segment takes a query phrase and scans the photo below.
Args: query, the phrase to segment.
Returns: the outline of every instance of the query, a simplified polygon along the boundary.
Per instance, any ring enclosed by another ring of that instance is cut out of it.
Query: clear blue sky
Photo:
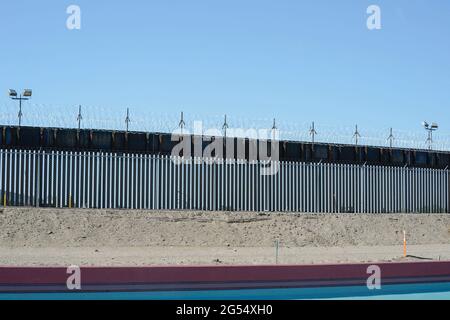
[[[442,133],[450,131],[450,2],[446,0],[398,0],[392,1],[338,0],[192,0],[128,1],[84,0],[62,1],[3,0],[0,4],[0,79],[1,103],[9,103],[5,92],[9,88],[32,88],[34,92],[33,102],[65,106],[84,105],[118,108],[129,106],[134,110],[172,113],[177,114],[182,108],[186,113],[205,114],[228,114],[232,117],[276,117],[283,120],[351,125],[358,122],[362,128],[393,127],[403,130],[419,131],[421,120],[439,121]],[[66,30],[66,7],[71,4],[80,5],[82,12],[82,28],[79,32]],[[382,12],[382,30],[369,31],[366,26],[366,9],[371,4],[380,5]]]

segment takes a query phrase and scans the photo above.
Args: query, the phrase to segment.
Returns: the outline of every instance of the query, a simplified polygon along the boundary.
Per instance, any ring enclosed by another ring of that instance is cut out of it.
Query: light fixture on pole
[[[427,141],[429,150],[432,150],[433,140],[433,131],[436,131],[439,127],[437,123],[432,123],[430,124],[426,121],[425,120],[422,124],[425,129],[428,132],[428,136]]]
[[[19,102],[18,120],[18,124],[19,128],[21,125],[21,121],[23,116],[22,109],[22,101],[26,101],[32,98],[32,90],[30,89],[25,89],[21,95],[20,93],[19,97],[17,93],[14,89],[9,89],[8,93],[9,97],[13,100],[18,100]]]

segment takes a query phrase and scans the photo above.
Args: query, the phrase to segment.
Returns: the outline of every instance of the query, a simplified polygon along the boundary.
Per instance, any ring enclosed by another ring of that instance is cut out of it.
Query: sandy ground
[[[208,212],[151,212],[143,211],[46,209],[26,208],[7,208],[0,211],[0,265],[53,266],[59,265],[64,266],[74,264],[82,266],[116,266],[186,264],[272,264],[277,262],[275,242],[279,241],[278,264],[391,261],[427,259],[438,260],[450,260],[450,215],[360,214],[321,215],[303,214],[271,214]],[[409,258],[403,259],[403,230],[407,231]]]
[[[115,248],[107,247],[85,248],[60,248],[0,248],[0,265],[15,266],[68,266],[72,265],[85,266],[139,266],[162,265],[235,265],[276,264],[277,262],[275,247],[238,248],[172,247],[123,247]],[[412,256],[405,259],[401,258],[402,254],[402,246],[354,247],[329,247],[279,248],[278,259],[278,264],[307,264],[330,263],[377,262],[434,260],[450,260],[450,245],[416,245],[409,247],[408,253]]]

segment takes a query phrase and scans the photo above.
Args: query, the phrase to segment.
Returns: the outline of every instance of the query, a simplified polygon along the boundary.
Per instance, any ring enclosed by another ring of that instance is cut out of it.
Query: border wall
[[[53,151],[0,149],[0,189],[3,205],[12,206],[31,206],[54,207],[168,210],[204,210],[338,213],[450,213],[449,193],[450,177],[449,170],[439,169],[323,163],[312,163],[283,161],[270,163],[277,171],[272,175],[264,175],[267,164],[260,161],[192,159],[173,158],[163,155],[99,152]]]
[[[178,141],[174,141],[171,133],[156,133],[134,132],[82,129],[80,130],[74,129],[1,126],[0,149],[21,149],[55,151],[90,151],[118,153],[139,153],[155,155],[170,155]],[[313,143],[294,141],[279,141],[279,161],[296,161],[309,163],[322,162],[341,164],[361,164],[402,167],[404,166],[424,168],[445,169],[450,168],[450,152],[369,146],[359,145],[361,146],[339,144]],[[258,140],[253,139],[226,137],[222,154],[227,158],[232,154],[234,160],[249,160],[249,150],[258,146]],[[187,136],[191,141],[192,150],[199,138],[203,149],[210,143],[200,136]],[[237,150],[245,151],[241,154]]]

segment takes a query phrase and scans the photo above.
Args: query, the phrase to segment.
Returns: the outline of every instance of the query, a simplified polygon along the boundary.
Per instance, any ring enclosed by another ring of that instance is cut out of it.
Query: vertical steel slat
[[[199,158],[200,167],[199,168],[199,174],[200,172],[199,179],[199,198],[200,206],[202,210],[206,210],[205,204],[204,185],[204,160],[201,158]]]
[[[415,212],[419,213],[423,210],[424,202],[425,197],[423,195],[421,191],[422,191],[422,182],[423,178],[422,173],[423,173],[422,168],[420,168],[416,170],[414,187],[415,187],[415,192],[416,208]]]
[[[425,182],[425,176],[424,171],[421,167],[418,171],[418,178],[417,189],[416,194],[418,199],[417,212],[421,213],[427,209],[425,209],[427,200],[426,192],[422,192],[423,190],[423,186]]]
[[[150,156],[146,154],[142,156],[141,163],[143,169],[142,186],[142,196],[141,194],[142,200],[141,209],[145,209],[146,210],[150,209],[149,206],[149,196],[148,198],[149,192],[149,181],[150,183],[149,174],[149,164],[148,160]]]
[[[116,154],[109,154],[108,157],[108,172],[107,174],[109,175],[108,179],[109,185],[108,196],[108,200],[109,208],[115,209],[116,208],[115,201],[115,193],[116,177],[117,179],[116,172],[116,168],[115,164],[116,158]]]
[[[283,167],[283,211],[288,211],[288,171],[287,173],[288,167],[288,163],[286,162],[284,162]]]
[[[419,194],[422,196],[421,203],[419,210],[419,213],[426,212],[427,200],[427,193],[425,189],[424,191],[423,185],[424,187],[426,177],[425,176],[425,171],[424,169],[420,169],[420,185]]]
[[[87,189],[86,182],[86,177],[87,173],[86,168],[86,152],[83,152],[80,156],[80,205],[81,209],[86,207],[85,202]]]
[[[204,181],[204,185],[205,205],[205,210],[208,211],[210,210],[210,176],[211,176],[210,172],[210,168],[209,159],[204,159],[204,175],[205,173]]]
[[[116,196],[118,203],[118,207],[124,209],[125,207],[125,182],[126,182],[125,178],[126,174],[125,169],[125,156],[121,153],[118,157],[118,176],[117,191]]]
[[[299,162],[295,161],[293,162],[292,163],[292,194],[293,198],[292,211],[295,212],[300,212],[301,210],[300,206],[301,204],[301,194],[300,190],[301,190],[300,166]]]
[[[139,209],[138,208],[138,195],[139,175],[139,171],[138,154],[132,154],[131,157],[131,178],[132,176],[131,183],[131,194],[130,198],[131,200],[131,208],[135,210]]]
[[[62,153],[61,151],[59,155],[60,159],[60,163],[59,170],[60,168],[59,179],[59,197],[60,201],[59,203],[59,207],[65,207],[66,191],[66,157],[67,159],[66,154],[68,152],[63,151]]]
[[[421,192],[422,191],[425,197],[424,198],[424,206],[423,212],[428,213],[430,213],[430,199],[431,201],[430,192],[431,190],[428,188],[429,184],[429,170],[427,169],[423,169],[422,172],[423,177],[422,188]]]
[[[144,171],[143,186],[144,190],[143,201],[143,209],[147,210],[151,210],[150,204],[151,206],[150,194],[151,196],[151,186],[150,184],[151,180],[151,176],[150,171],[151,173],[150,159],[150,155],[146,154],[144,157],[143,161]]]
[[[103,174],[102,176],[103,168],[103,153],[99,152],[101,153],[97,153],[96,158],[97,158],[96,165],[96,185],[95,183],[96,189],[96,200],[95,207],[98,208],[102,208],[102,204],[103,185]]]
[[[122,208],[122,203],[121,198],[122,196],[121,187],[123,183],[122,176],[122,171],[123,167],[122,162],[122,156],[116,153],[114,157],[114,170],[116,177],[115,175],[114,180],[113,201],[114,201],[113,206],[116,208]]]
[[[93,170],[92,166],[93,154],[92,152],[88,152],[86,156],[87,156],[87,176],[86,180],[87,188],[87,193],[86,204],[87,208],[92,208],[92,194],[93,180],[93,176],[92,172]]]
[[[4,180],[5,180],[4,177],[5,172],[4,167],[4,150],[2,149],[0,149],[0,196],[2,204],[3,206],[3,198],[5,193]]]
[[[214,168],[214,160],[215,159],[211,158],[209,164],[209,193],[210,197],[209,204],[210,210],[213,211],[214,209],[214,195],[215,197],[214,189],[215,191],[214,184],[215,181],[214,176],[215,173]]]
[[[441,181],[440,185],[441,195],[440,193],[441,199],[440,205],[441,209],[441,213],[446,213],[445,208],[446,207],[445,204],[445,170],[441,170],[440,173],[440,181]]]
[[[66,174],[65,169],[66,152],[60,152],[59,155],[60,160],[59,163],[59,207],[61,208],[65,206],[65,182],[66,184],[65,178]]]
[[[417,180],[418,170],[414,169],[411,172],[411,178],[410,176],[411,182],[411,190],[412,196],[411,194],[412,208],[412,212],[416,213],[417,211],[417,201],[418,197],[417,190],[418,181]]]
[[[287,162],[286,163],[286,181],[285,179],[286,185],[286,211],[289,212],[291,211],[291,195],[290,176],[291,178],[290,165],[291,164],[289,161]]]
[[[36,204],[34,204],[35,190],[34,185],[35,187],[35,181],[37,174],[34,169],[36,165],[36,150],[31,151],[28,154],[28,195],[27,193],[28,199],[28,206],[32,206]]]
[[[42,201],[46,207],[49,205],[49,201],[50,181],[50,174],[49,170],[50,160],[50,154],[49,152],[45,152],[42,158],[42,172],[44,177],[43,181],[44,185],[42,189]]]
[[[193,190],[192,188],[193,196],[193,206],[196,210],[197,209],[199,208],[198,203],[197,184],[198,177],[197,162],[198,162],[197,157],[194,157],[193,168]]]
[[[160,198],[161,200],[162,190],[160,181],[161,175],[162,177],[161,164],[161,158],[160,156],[152,155],[152,177],[153,181],[152,184],[154,192],[152,194],[153,209],[161,209],[161,203]]]
[[[13,164],[14,160],[13,151],[9,151],[8,154],[8,165],[9,169],[8,182],[8,187],[7,204],[12,206],[13,202],[12,196],[13,192],[13,174],[14,176],[13,170],[14,166]]]
[[[150,178],[151,192],[149,195],[149,200],[151,204],[150,207],[151,209],[155,210],[158,208],[157,201],[157,195],[159,195],[159,191],[157,189],[158,182],[157,181],[157,176],[158,178],[157,172],[156,174],[157,170],[158,163],[155,159],[155,155],[151,155],[149,158],[150,168],[149,172]]]
[[[29,174],[27,169],[28,165],[27,159],[28,155],[28,150],[22,150],[21,153],[22,153],[21,158],[21,186],[20,193],[21,191],[20,201],[20,205],[22,206],[26,206],[28,205],[27,200],[28,202],[27,194],[28,190],[27,189],[27,175]]]
[[[137,164],[138,170],[137,174],[138,182],[136,195],[137,201],[137,208],[140,210],[144,209],[143,208],[143,201],[144,195],[143,180],[145,172],[145,169],[143,163],[143,154],[139,154],[137,158]]]
[[[76,152],[74,160],[75,160],[75,172],[76,176],[74,180],[74,196],[76,196],[75,200],[77,204],[77,208],[82,208],[81,199],[81,193],[83,189],[82,190],[81,183],[81,169],[82,153],[80,152]]]
[[[20,169],[20,151],[15,151],[14,173],[14,187],[13,191],[14,195],[14,201],[13,205],[16,206],[18,206],[19,202],[19,193],[20,175],[19,177]]]
[[[68,205],[69,199],[72,203],[72,207],[73,205],[74,200],[73,195],[73,188],[72,186],[74,174],[73,167],[73,153],[71,150],[69,153],[68,151],[67,166],[67,170],[68,174],[67,179],[67,203]]]
[[[160,181],[161,191],[162,191],[161,194],[162,195],[164,196],[161,196],[161,209],[167,209],[167,183],[166,185],[167,179],[167,172],[166,167],[167,161],[166,156],[162,156],[164,157],[161,160],[161,171],[162,173]]]
[[[135,154],[131,154],[130,157],[130,178],[131,176],[130,182],[131,180],[130,187],[130,208],[133,209],[137,209],[137,201],[136,196],[137,192],[136,188],[137,188],[138,177],[137,176],[137,155]]]
[[[149,155],[147,160],[148,162],[148,178],[147,182],[148,186],[148,209],[151,210],[155,210],[156,208],[155,197],[158,191],[156,189],[156,182],[155,171],[156,171],[154,159],[154,155]]]
[[[342,191],[341,182],[342,179],[341,174],[341,165],[337,163],[336,168],[336,210],[337,213],[341,213],[341,189]]]
[[[7,174],[7,204],[10,205],[11,205],[11,199],[12,181],[12,167],[13,169],[12,162],[12,152],[10,149],[7,153],[7,166],[9,174]]]
[[[94,167],[95,173],[94,178],[95,178],[94,182],[95,190],[94,196],[95,200],[94,205],[95,209],[100,207],[99,200],[100,193],[99,190],[101,190],[100,172],[101,168],[102,154],[98,152],[94,154]]]
[[[23,204],[23,198],[24,192],[23,187],[24,185],[23,180],[24,172],[23,167],[24,159],[23,161],[24,156],[24,152],[20,151],[19,152],[19,163],[18,170],[19,168],[18,177],[18,201],[17,205],[22,206]]]

